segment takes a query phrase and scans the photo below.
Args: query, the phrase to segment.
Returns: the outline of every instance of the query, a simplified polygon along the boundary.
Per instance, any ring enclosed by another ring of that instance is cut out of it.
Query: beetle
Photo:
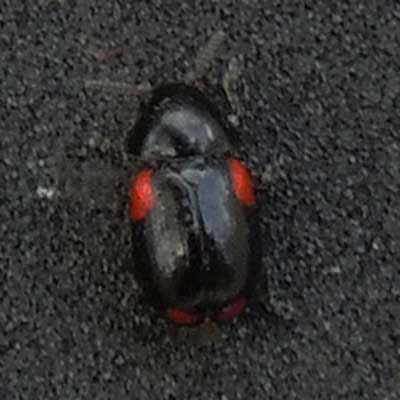
[[[213,34],[203,48],[198,51],[194,64],[194,70],[187,73],[182,83],[163,84],[154,90],[149,81],[137,85],[99,80],[85,80],[85,87],[126,91],[136,96],[151,94],[150,101],[143,105],[138,119],[128,134],[128,152],[138,160],[139,170],[132,179],[130,186],[130,216],[132,228],[132,245],[134,262],[133,275],[150,301],[164,316],[178,324],[194,326],[206,321],[228,321],[239,315],[243,311],[255,288],[261,270],[261,250],[256,196],[252,175],[236,154],[238,139],[231,126],[226,126],[219,110],[198,87],[204,84],[203,79],[225,36],[224,32],[219,30]],[[237,112],[240,104],[237,97],[230,87],[237,79],[240,68],[233,62],[224,76],[223,88],[228,101]],[[110,51],[111,56],[117,52]]]
[[[257,218],[257,207],[256,194],[251,173],[235,154],[237,142],[232,130],[227,128],[219,111],[197,87],[184,84],[164,84],[153,91],[149,102],[143,107],[140,115],[129,135],[130,152],[140,160],[140,169],[132,179],[130,187],[130,216],[132,228],[132,249],[134,257],[133,275],[153,305],[168,319],[178,324],[195,326],[207,320],[218,321],[228,321],[241,314],[255,288],[261,267],[259,224]]]

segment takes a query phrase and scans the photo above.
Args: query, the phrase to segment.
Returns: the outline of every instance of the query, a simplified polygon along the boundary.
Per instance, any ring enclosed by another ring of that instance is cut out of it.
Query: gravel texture
[[[136,1],[116,2],[52,0],[24,1],[0,0],[0,399],[222,399],[400,399],[400,3],[386,0],[342,2],[318,1]],[[179,80],[191,69],[197,52],[218,28],[226,33],[226,41],[214,60],[209,76],[210,85],[221,85],[232,59],[243,67],[234,89],[241,108],[229,120],[237,124],[243,138],[242,153],[266,189],[260,192],[264,273],[254,304],[234,323],[221,326],[216,339],[201,342],[192,331],[175,331],[143,303],[132,279],[127,194],[132,165],[125,151],[126,134],[138,108],[138,99],[121,90],[84,90],[84,80],[97,79],[133,83]]]

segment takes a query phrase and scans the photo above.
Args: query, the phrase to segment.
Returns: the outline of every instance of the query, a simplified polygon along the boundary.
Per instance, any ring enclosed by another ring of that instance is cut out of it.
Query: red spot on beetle
[[[217,319],[225,321],[231,320],[237,316],[242,312],[245,307],[246,303],[246,298],[241,296],[236,299],[230,304],[225,307],[217,317]]]
[[[167,312],[168,318],[178,324],[183,325],[191,325],[195,324],[198,320],[197,316],[181,310],[176,308],[171,308],[167,310]]]
[[[244,204],[248,207],[254,206],[256,201],[254,188],[252,180],[250,173],[246,167],[236,159],[229,159],[229,165],[233,184],[236,197]]]
[[[154,195],[151,183],[151,177],[153,173],[151,170],[144,170],[139,173],[134,179],[130,192],[130,211],[132,219],[136,221],[143,219],[150,211],[154,204]]]

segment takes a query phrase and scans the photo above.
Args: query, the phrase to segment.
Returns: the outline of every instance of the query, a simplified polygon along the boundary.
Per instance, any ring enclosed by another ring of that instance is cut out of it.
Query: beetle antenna
[[[187,73],[184,79],[186,83],[191,83],[202,79],[208,70],[217,53],[225,38],[225,33],[221,30],[217,30],[219,31],[214,32],[204,46],[200,48],[196,55],[194,63],[194,69]]]
[[[116,91],[121,91],[128,94],[136,96],[142,95],[152,91],[152,85],[147,81],[136,85],[124,82],[118,82],[107,80],[84,80],[84,87],[87,89],[99,89],[103,90],[106,89],[113,92]]]

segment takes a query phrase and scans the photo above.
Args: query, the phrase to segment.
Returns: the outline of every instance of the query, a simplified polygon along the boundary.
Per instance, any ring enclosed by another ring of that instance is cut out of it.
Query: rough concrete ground
[[[160,1],[112,2],[53,0],[30,2],[0,0],[0,399],[13,399],[400,399],[400,63],[400,5],[395,1],[312,2],[288,1]],[[120,92],[83,90],[83,79],[104,79],[136,83],[181,79],[190,68],[195,54],[217,28],[228,34],[223,50],[219,52],[209,77],[212,84],[220,83],[232,56],[240,57],[244,68],[236,86],[243,112],[238,121],[244,140],[242,152],[261,175],[267,190],[261,193],[265,275],[256,303],[236,322],[221,327],[221,339],[199,348],[186,334],[172,335],[167,323],[153,314],[139,299],[130,275],[129,222],[127,216],[127,192],[131,170],[124,153],[126,133],[139,104],[136,98]],[[101,61],[101,50],[125,48],[119,55]]]

